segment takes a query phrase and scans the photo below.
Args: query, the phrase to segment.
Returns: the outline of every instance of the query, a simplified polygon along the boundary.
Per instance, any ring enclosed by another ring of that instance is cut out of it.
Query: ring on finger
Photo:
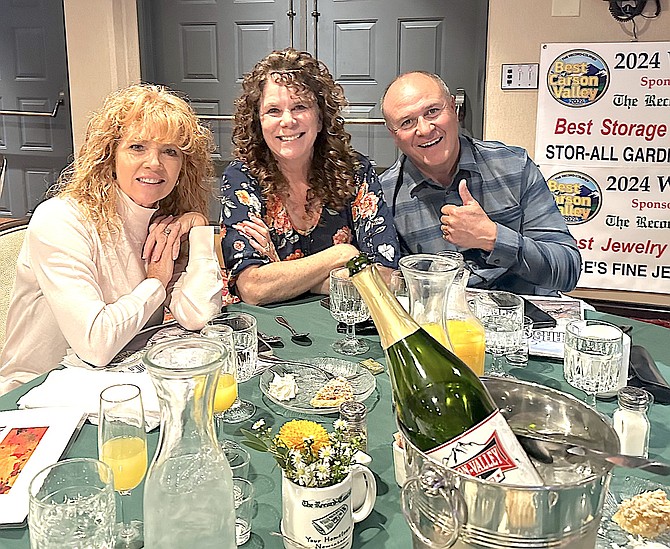
[[[271,243],[268,241],[265,246],[264,249],[264,250],[266,254],[270,252],[271,247]]]
[[[171,229],[168,227],[164,227],[166,228],[162,231],[165,236],[169,236],[170,232],[171,234]]]

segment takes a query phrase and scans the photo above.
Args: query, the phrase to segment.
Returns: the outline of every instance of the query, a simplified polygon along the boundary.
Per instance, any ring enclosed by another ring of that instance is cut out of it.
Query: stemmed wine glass
[[[208,338],[215,339],[223,344],[229,352],[223,363],[216,387],[214,402],[214,416],[217,422],[223,421],[223,413],[234,405],[238,397],[237,384],[237,360],[233,335],[233,330],[229,325],[209,323],[201,331],[201,335]]]
[[[610,391],[618,386],[623,352],[623,332],[619,327],[606,322],[595,320],[577,320],[571,322],[566,326],[564,346],[564,376],[567,382],[574,387],[583,390],[587,395],[587,404],[596,408],[596,394]]]
[[[485,329],[486,349],[492,356],[491,368],[485,372],[488,376],[513,377],[504,371],[503,366],[504,356],[517,350],[521,343],[523,332],[523,300],[518,296],[509,292],[499,291],[489,291],[480,293],[475,296],[475,313]]]
[[[366,320],[369,316],[368,308],[350,278],[348,268],[343,267],[334,269],[330,273],[330,311],[335,320],[345,323],[347,327],[346,337],[333,343],[332,347],[335,351],[345,355],[359,355],[369,350],[369,345],[363,340],[356,337],[355,332],[355,324]]]
[[[111,385],[100,393],[100,401],[98,435],[98,445],[99,459],[111,467],[113,472],[114,488],[120,495],[121,521],[117,535],[116,548],[130,549],[143,547],[143,525],[141,521],[126,521],[124,510],[124,501],[143,479],[147,469],[147,453],[146,434],[141,392],[138,386],[130,384]]]
[[[210,326],[227,326],[231,328],[232,332],[233,347],[236,355],[236,372],[235,376],[237,384],[247,381],[252,378],[256,367],[258,352],[258,346],[257,325],[255,317],[250,314],[242,312],[229,312],[217,316],[210,320],[204,328],[203,332]],[[238,423],[248,420],[256,413],[256,405],[240,398],[236,387],[235,398],[231,406],[216,417],[220,421],[226,423]]]

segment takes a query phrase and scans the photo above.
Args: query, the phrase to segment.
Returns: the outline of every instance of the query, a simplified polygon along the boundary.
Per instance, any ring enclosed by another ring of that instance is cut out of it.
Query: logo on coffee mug
[[[348,505],[344,504],[339,508],[320,518],[312,520],[312,523],[315,529],[322,535],[328,535],[336,528],[345,516],[348,510]]]

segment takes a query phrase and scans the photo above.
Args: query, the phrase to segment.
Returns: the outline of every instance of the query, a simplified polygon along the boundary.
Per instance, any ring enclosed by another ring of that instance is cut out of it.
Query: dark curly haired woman
[[[340,113],[346,102],[341,85],[336,84],[325,65],[306,53],[289,48],[269,54],[244,76],[242,95],[237,99],[233,137],[235,160],[227,168],[223,177],[221,226],[224,260],[230,271],[232,288],[245,303],[260,304],[281,301],[307,292],[328,293],[329,273],[363,251],[372,255],[377,263],[390,271],[396,267],[399,254],[397,236],[375,172],[368,159],[353,150]]]

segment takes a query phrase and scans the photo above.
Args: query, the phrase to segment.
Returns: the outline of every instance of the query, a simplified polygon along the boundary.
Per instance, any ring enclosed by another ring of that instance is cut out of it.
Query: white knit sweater
[[[69,347],[84,361],[100,366],[105,365],[146,325],[161,323],[163,316],[163,304],[167,305],[177,321],[187,329],[199,329],[220,310],[222,282],[219,265],[214,252],[213,227],[194,227],[189,234],[189,254],[187,266],[176,264],[174,279],[167,292],[157,278],[146,278],[145,262],[141,257],[151,217],[157,210],[140,207],[119,190],[118,210],[123,224],[121,233],[111,241],[103,241],[92,223],[86,220],[75,200],[55,197],[39,205],[32,216],[18,261],[16,280],[7,320],[7,338],[0,360],[0,395],[57,366]]]

